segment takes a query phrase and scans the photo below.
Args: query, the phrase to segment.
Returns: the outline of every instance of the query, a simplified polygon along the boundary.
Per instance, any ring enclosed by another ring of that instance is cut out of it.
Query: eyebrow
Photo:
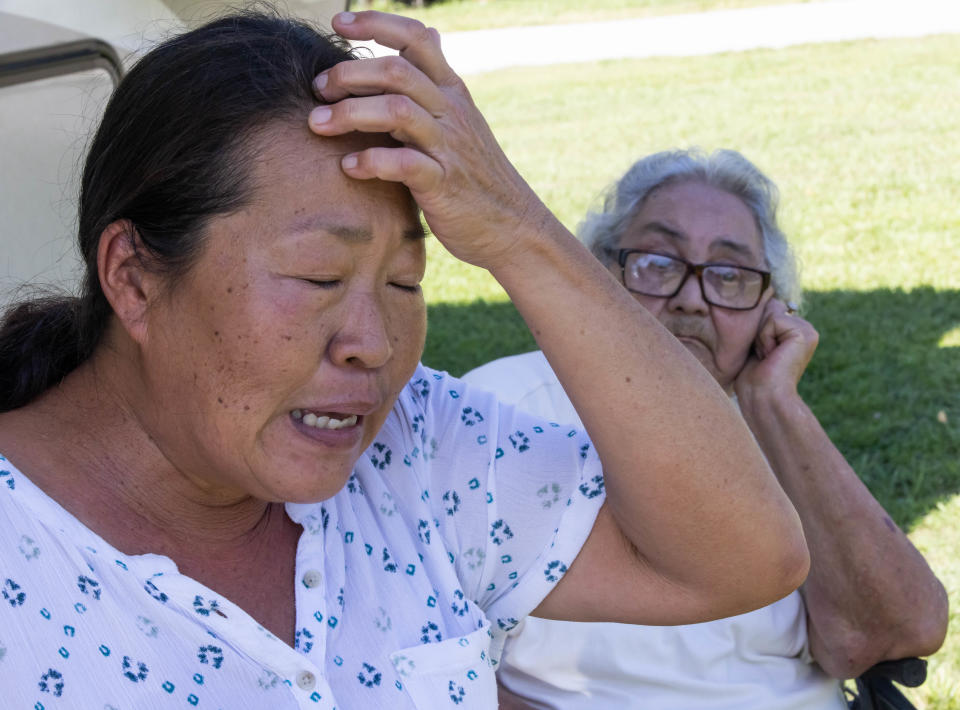
[[[324,215],[313,215],[296,219],[290,224],[288,232],[292,234],[299,234],[321,230],[338,237],[349,243],[367,242],[373,239],[373,234],[368,228],[332,221]],[[405,239],[414,240],[425,239],[426,233],[422,224],[418,221],[415,225],[402,232]]]
[[[672,241],[685,242],[689,242],[689,238],[684,234],[658,221],[653,221],[644,224],[641,228],[641,232],[656,232],[666,237]],[[746,257],[756,258],[756,256],[749,247],[739,242],[727,237],[721,237],[711,242],[710,246],[724,248]]]

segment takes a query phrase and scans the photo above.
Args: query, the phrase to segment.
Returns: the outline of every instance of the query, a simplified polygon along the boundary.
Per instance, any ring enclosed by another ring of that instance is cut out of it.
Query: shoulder
[[[498,392],[504,387],[534,389],[546,383],[556,382],[556,376],[541,350],[526,353],[497,359],[485,364],[466,373],[462,379],[473,386]]]
[[[495,394],[502,403],[513,405],[521,410],[552,421],[581,425],[580,419],[557,377],[541,350],[498,359],[469,372],[464,376],[464,380],[474,387],[487,390]]]

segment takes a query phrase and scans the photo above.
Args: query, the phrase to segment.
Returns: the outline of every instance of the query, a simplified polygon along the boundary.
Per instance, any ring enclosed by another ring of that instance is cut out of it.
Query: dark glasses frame
[[[718,262],[708,262],[695,264],[677,256],[643,249],[607,249],[608,253],[617,256],[618,263],[621,269],[621,280],[627,290],[647,296],[658,298],[671,298],[677,295],[683,287],[691,274],[696,274],[703,300],[710,305],[730,310],[741,311],[751,310],[757,306],[771,282],[771,272],[755,268]],[[686,270],[676,289],[671,294],[653,294],[632,289],[626,285],[625,270],[626,262],[630,255],[635,253],[654,255],[670,259],[685,265]],[[756,300],[751,306],[732,306],[714,302],[707,296],[703,281],[703,271],[710,267],[721,267],[732,268],[755,273],[761,275],[761,287]]]

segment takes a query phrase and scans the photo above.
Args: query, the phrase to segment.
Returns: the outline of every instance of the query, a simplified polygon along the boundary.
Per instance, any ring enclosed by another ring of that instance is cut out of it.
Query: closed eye
[[[335,288],[343,282],[337,279],[320,279],[300,278],[299,280],[307,284],[323,289],[330,289]]]
[[[422,289],[421,288],[420,284],[406,284],[395,282],[391,282],[390,285],[405,292],[412,293],[420,293]]]

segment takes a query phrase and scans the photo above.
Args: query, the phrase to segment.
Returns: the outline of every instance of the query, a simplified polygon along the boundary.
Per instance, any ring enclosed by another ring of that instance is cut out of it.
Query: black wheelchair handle
[[[880,662],[863,673],[862,678],[886,678],[906,687],[918,687],[925,681],[927,673],[927,662],[919,658],[912,657],[903,659]]]

